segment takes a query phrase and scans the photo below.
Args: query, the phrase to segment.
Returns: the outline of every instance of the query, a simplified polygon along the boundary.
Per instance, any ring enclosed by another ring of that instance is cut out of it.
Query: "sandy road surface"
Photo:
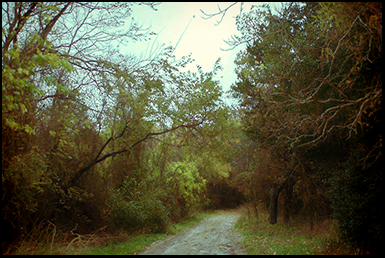
[[[235,211],[217,215],[201,221],[198,225],[178,233],[178,234],[159,240],[153,243],[145,249],[139,254],[152,255],[171,255],[175,254],[184,255],[190,255],[203,254],[205,255],[224,254],[222,255],[231,254],[241,255],[246,253],[238,242],[242,241],[241,235],[234,230],[234,226],[241,215]]]

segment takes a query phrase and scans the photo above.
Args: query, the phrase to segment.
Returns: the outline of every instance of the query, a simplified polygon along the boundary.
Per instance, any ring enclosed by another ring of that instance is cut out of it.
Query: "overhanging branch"
[[[106,154],[103,156],[99,158],[99,157],[108,144],[113,140],[122,136],[128,126],[125,126],[125,127],[122,132],[118,136],[114,137],[110,137],[102,147],[95,158],[86,166],[77,171],[75,175],[68,183],[63,189],[67,189],[76,183],[84,173],[88,171],[95,165],[105,160],[106,159],[117,155],[131,150],[136,146],[142,142],[148,139],[152,136],[160,135],[174,131],[180,128],[194,128],[203,123],[203,119],[202,121],[198,123],[188,124],[189,125],[184,124],[177,126],[171,128],[163,131],[149,133],[128,147],[124,149]]]

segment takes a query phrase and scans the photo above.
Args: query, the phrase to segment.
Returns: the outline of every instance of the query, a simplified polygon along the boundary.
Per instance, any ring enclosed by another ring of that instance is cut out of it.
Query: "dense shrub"
[[[144,183],[137,183],[132,177],[130,180],[126,180],[120,189],[115,190],[110,188],[110,199],[108,203],[111,215],[110,216],[110,222],[115,229],[122,229],[129,232],[141,230],[146,230],[154,232],[163,232],[166,230],[169,223],[169,212],[165,207],[160,200],[156,199],[156,196],[145,195],[143,190],[144,188]]]
[[[383,230],[384,210],[380,207],[383,201],[382,170],[380,162],[376,162],[372,166],[365,168],[362,162],[362,155],[356,152],[346,162],[342,164],[342,169],[334,172],[334,176],[330,181],[330,185],[328,193],[330,197],[334,218],[337,219],[339,226],[340,239],[372,253],[379,253],[383,240]]]
[[[144,201],[144,211],[146,214],[147,219],[146,224],[147,227],[153,232],[165,232],[167,229],[168,224],[169,226],[169,220],[168,215],[169,217],[170,213],[165,207],[160,200],[158,200],[152,197],[147,197]]]
[[[38,150],[33,150],[30,152],[25,154],[21,154],[13,157],[8,168],[2,171],[2,208],[3,226],[7,233],[5,241],[18,237],[26,229],[32,227],[31,223],[32,223],[31,217],[38,207],[39,202],[38,195],[44,190],[44,186],[48,184],[49,180],[44,174],[46,170],[46,165],[43,161],[43,156],[36,151]]]

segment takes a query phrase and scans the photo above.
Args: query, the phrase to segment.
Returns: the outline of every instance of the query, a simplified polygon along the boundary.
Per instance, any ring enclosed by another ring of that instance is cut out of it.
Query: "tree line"
[[[237,26],[239,33],[227,41],[231,49],[243,45],[246,49],[239,52],[235,62],[237,66],[236,71],[238,78],[231,88],[241,104],[242,128],[247,136],[240,147],[245,155],[239,159],[235,169],[237,176],[237,185],[242,185],[254,199],[254,204],[264,202],[269,209],[271,225],[277,223],[277,212],[281,210],[285,223],[289,223],[291,216],[305,216],[313,228],[315,221],[328,218],[337,220],[341,240],[370,252],[378,252],[382,241],[383,213],[380,204],[383,195],[382,184],[382,134],[381,130],[382,100],[382,3],[289,3],[274,11],[267,5],[253,7],[250,12],[237,16]]]

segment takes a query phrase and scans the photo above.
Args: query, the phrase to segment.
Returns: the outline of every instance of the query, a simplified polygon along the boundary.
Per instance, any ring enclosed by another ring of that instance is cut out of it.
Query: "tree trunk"
[[[292,177],[292,175],[295,170],[295,167],[294,169],[290,169],[286,168],[285,170],[286,170],[285,174],[283,175],[283,179],[280,180],[276,183],[273,186],[270,190],[270,220],[270,224],[276,224],[277,222],[278,199],[280,193],[288,183],[291,184],[290,188],[292,192]],[[290,167],[292,168],[293,166],[293,160],[290,162],[292,163]]]
[[[284,222],[287,226],[288,223],[289,225],[290,217],[292,202],[292,196],[294,180],[293,176],[289,176],[285,185],[285,195],[284,214]]]
[[[312,210],[310,213],[310,231],[313,231],[314,229],[314,220],[315,214],[313,213],[316,213]]]
[[[283,188],[285,181],[274,185],[270,190],[270,206],[269,211],[270,209],[270,215],[269,219],[270,224],[276,224],[277,222],[277,215],[278,203],[278,199],[279,195]]]
[[[158,185],[160,188],[162,185],[163,175],[163,171],[164,173],[167,157],[167,153],[169,148],[166,145],[162,150],[163,154],[162,157],[161,164],[159,172]]]
[[[278,199],[280,193],[288,183],[292,185],[289,187],[291,190],[286,192],[288,192],[292,191],[292,186],[293,174],[297,167],[294,167],[295,158],[294,155],[291,158],[290,165],[285,168],[285,172],[280,180],[274,184],[270,190],[270,209],[269,207],[270,214],[269,218],[270,222],[270,224],[276,224],[277,222]]]
[[[259,215],[257,206],[257,202],[255,200],[253,204],[255,204],[253,206],[254,210],[254,214],[255,214],[257,221],[259,219]]]

